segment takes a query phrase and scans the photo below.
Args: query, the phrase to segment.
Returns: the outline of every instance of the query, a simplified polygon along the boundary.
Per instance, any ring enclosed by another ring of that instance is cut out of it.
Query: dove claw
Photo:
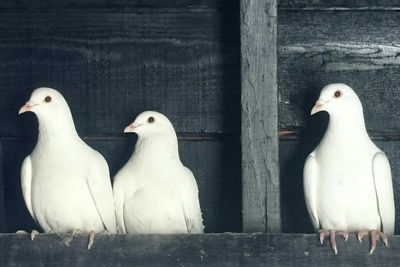
[[[91,248],[94,243],[95,234],[94,231],[91,231],[89,234],[88,250],[92,249]]]
[[[72,237],[76,237],[74,236],[78,235],[82,233],[82,230],[78,229],[74,229],[72,233]]]
[[[338,230],[340,231],[331,230],[327,231],[328,230],[319,230],[319,239],[321,244],[323,244],[324,239],[329,236],[331,245],[331,247],[335,255],[339,253],[338,252],[336,240],[336,235],[338,235],[342,236],[345,242],[348,240],[349,235],[347,231]]]
[[[69,247],[73,239],[73,235],[68,234],[64,236],[63,237],[62,239],[65,246]]]
[[[362,230],[357,233],[357,236],[360,242],[364,236],[369,234],[371,242],[371,247],[369,253],[370,255],[373,254],[376,249],[377,243],[379,239],[381,239],[385,246],[388,247],[388,239],[386,235],[382,232],[378,230]]]
[[[386,247],[387,247],[389,246],[388,241],[387,235],[379,231],[377,233],[379,238],[380,238]]]
[[[28,235],[29,233],[27,231],[23,230],[20,230],[16,231],[16,234],[19,235]]]
[[[332,230],[330,230],[329,233],[331,245],[334,252],[336,254],[338,253],[337,249],[336,240],[336,231]]]
[[[329,235],[329,233],[323,230],[320,230],[319,233],[319,239],[322,246],[325,238],[325,235]]]
[[[367,230],[361,230],[363,231],[358,231],[357,236],[359,242],[362,243],[364,236],[369,234],[369,231]]]
[[[31,234],[30,235],[31,240],[33,241],[35,238],[37,234],[38,234],[40,233],[36,230],[32,230]]]
[[[346,231],[343,235],[345,242],[347,242],[349,236],[347,232]]]

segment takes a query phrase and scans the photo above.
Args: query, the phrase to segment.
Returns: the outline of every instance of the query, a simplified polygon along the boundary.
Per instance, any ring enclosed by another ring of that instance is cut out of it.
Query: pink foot
[[[325,237],[329,236],[330,238],[331,246],[335,254],[339,253],[338,252],[336,242],[336,235],[342,236],[346,242],[348,238],[348,233],[345,231],[340,231],[342,230],[337,231],[331,230],[320,230],[319,232],[319,236],[320,242],[322,245],[325,238]]]
[[[362,230],[357,233],[357,238],[361,243],[364,236],[369,234],[370,235],[371,243],[370,254],[374,254],[373,253],[376,248],[377,242],[377,240],[381,239],[387,248],[388,244],[388,240],[386,234],[382,233],[381,231],[375,230]]]

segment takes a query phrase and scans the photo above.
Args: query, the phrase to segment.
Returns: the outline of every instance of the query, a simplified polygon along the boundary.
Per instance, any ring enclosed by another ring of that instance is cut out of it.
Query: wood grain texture
[[[252,267],[257,266],[355,266],[398,266],[400,255],[398,251],[400,247],[400,236],[389,237],[390,248],[385,247],[380,241],[373,255],[369,255],[369,242],[359,243],[355,236],[351,235],[346,243],[341,239],[337,239],[339,255],[333,254],[328,241],[324,245],[320,245],[316,235],[290,234],[227,234],[180,235],[125,235],[97,236],[91,250],[87,251],[87,234],[74,238],[68,248],[63,244],[61,238],[54,234],[39,234],[33,243],[27,236],[18,236],[14,234],[0,234],[0,247],[5,248],[0,251],[0,259],[4,266],[144,266],[149,267],[188,266],[209,266],[216,267],[227,266],[231,267],[242,266]]]
[[[2,0],[0,3],[0,8],[21,9],[56,9],[60,8],[64,9],[69,8],[125,8],[123,9],[142,7],[152,8],[175,7],[191,7],[195,6],[220,7],[227,7],[237,5],[239,1],[221,0],[146,0],[66,0],[62,1],[42,0],[20,0],[16,1],[12,0]]]
[[[265,0],[261,1],[249,0],[241,0],[241,9],[242,81],[242,151],[243,229],[246,232],[260,231],[275,232],[280,232],[280,210],[279,177],[278,144],[277,135],[277,69],[276,41],[277,5],[276,0]]]
[[[279,9],[296,10],[300,9],[305,10],[372,10],[399,10],[400,4],[397,0],[382,0],[378,1],[360,0],[350,0],[352,1],[344,0],[283,0],[279,2]]]
[[[281,199],[282,231],[286,233],[312,233],[313,229],[307,211],[304,198],[303,183],[303,170],[305,159],[313,150],[318,144],[322,136],[322,132],[319,138],[303,138],[295,140],[281,140],[280,145],[280,154],[281,192]],[[399,233],[400,217],[400,160],[400,141],[380,141],[374,141],[378,147],[388,156],[391,167],[396,211],[396,226],[395,233]]]
[[[180,154],[182,163],[193,171],[198,184],[200,201],[206,232],[223,232],[227,231],[236,232],[241,232],[241,188],[240,165],[240,143],[238,139],[229,139],[227,140],[192,141],[180,141]],[[36,141],[27,137],[26,139],[10,139],[3,141],[4,151],[4,173],[5,201],[7,232],[14,232],[19,229],[32,230],[35,226],[24,204],[20,184],[20,168],[24,157],[30,153]],[[112,177],[122,167],[132,154],[136,140],[135,134],[129,136],[94,138],[84,138],[87,143],[104,155],[109,165]],[[0,222],[4,222],[4,217],[0,217]]]
[[[173,122],[178,132],[199,133],[235,133],[239,135],[240,127],[240,42],[238,6],[220,9],[215,7],[178,7],[164,8],[138,8],[130,9],[116,8],[60,9],[49,11],[0,10],[0,76],[0,136],[20,136],[25,128],[18,121],[17,109],[28,99],[32,89],[41,86],[54,87],[63,93],[69,104],[82,135],[116,135],[143,110],[157,110],[166,114]]]
[[[400,84],[400,61],[398,57],[399,53],[400,31],[398,25],[400,18],[400,12],[367,11],[363,12],[343,11],[334,12],[300,11],[296,12],[282,11],[279,14],[279,39],[278,80],[280,97],[279,106],[279,125],[281,129],[306,128],[311,108],[318,97],[320,90],[329,83],[336,82],[342,82],[351,86],[359,96],[363,104],[367,128],[375,135],[392,135],[398,133],[400,129],[399,119],[400,113],[398,106],[400,98],[398,91]]]

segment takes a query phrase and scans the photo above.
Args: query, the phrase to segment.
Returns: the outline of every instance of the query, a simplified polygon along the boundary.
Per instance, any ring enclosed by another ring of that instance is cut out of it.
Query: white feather
[[[307,209],[311,219],[314,229],[319,230],[319,221],[317,209],[317,194],[316,189],[317,191],[318,174],[317,165],[315,161],[315,156],[312,154],[307,157],[305,164],[303,173],[304,179],[304,188],[305,198]]]
[[[27,208],[30,214],[35,221],[36,221],[32,208],[31,197],[31,191],[32,171],[31,160],[29,156],[27,156],[24,160],[22,164],[21,171],[21,184],[23,196]]]
[[[387,158],[384,153],[378,152],[374,157],[372,166],[376,192],[377,202],[378,200],[379,213],[381,218],[382,228],[383,232],[390,234],[394,234],[395,220],[395,211],[393,189],[391,172],[389,162]]]

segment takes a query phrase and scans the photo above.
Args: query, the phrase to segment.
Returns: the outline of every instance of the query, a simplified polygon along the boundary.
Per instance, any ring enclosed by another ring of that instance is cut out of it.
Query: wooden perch
[[[316,234],[263,234],[259,233],[247,234],[226,233],[222,234],[186,235],[126,235],[100,236],[96,237],[94,245],[91,250],[87,250],[87,235],[82,235],[74,239],[68,247],[64,245],[60,237],[54,234],[39,234],[33,242],[26,236],[21,236],[14,234],[0,234],[0,261],[2,266],[31,266],[38,265],[55,266],[161,266],[165,267],[172,266],[330,266],[397,266],[400,261],[400,254],[398,249],[400,245],[400,236],[394,236],[389,239],[390,248],[384,247],[383,242],[379,243],[376,251],[373,255],[369,255],[369,242],[366,238],[363,243],[359,243],[354,235],[350,235],[349,240],[345,243],[342,239],[338,239],[338,255],[333,255],[329,242],[320,245]]]

